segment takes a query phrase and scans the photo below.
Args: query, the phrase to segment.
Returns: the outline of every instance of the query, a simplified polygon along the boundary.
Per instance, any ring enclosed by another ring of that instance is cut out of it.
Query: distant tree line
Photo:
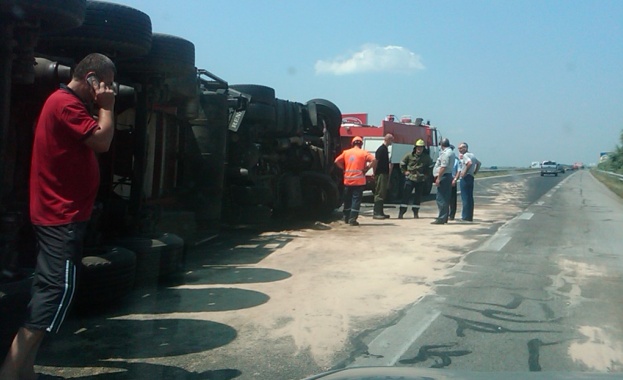
[[[620,140],[622,145],[617,145],[614,151],[608,154],[608,159],[603,162],[599,163],[598,167],[603,170],[623,174],[623,130],[620,136]]]

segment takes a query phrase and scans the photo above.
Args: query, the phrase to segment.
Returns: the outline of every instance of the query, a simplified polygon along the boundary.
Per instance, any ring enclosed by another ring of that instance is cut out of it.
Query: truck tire
[[[301,134],[303,129],[303,123],[301,109],[302,105],[298,103],[280,99],[276,99],[276,122],[268,126],[266,133],[274,137],[286,137],[297,136]]]
[[[250,103],[245,113],[243,123],[263,124],[267,124],[271,125],[276,123],[276,114],[275,107],[266,104],[258,103]]]
[[[94,309],[99,310],[116,302],[129,293],[134,286],[137,261],[136,255],[133,251],[117,246],[107,246],[87,249],[81,263],[79,283],[76,290],[75,307],[80,312],[88,312]]]
[[[136,278],[136,286],[155,286],[160,279],[180,271],[184,252],[184,240],[173,234],[165,233],[151,237],[146,237],[138,236],[121,239],[114,243],[135,252],[137,257]]]
[[[324,119],[327,127],[333,136],[339,136],[339,129],[341,125],[342,117],[340,109],[333,103],[325,99],[313,99],[307,102],[308,111],[310,112],[310,119],[315,130],[309,134],[320,133],[322,136],[323,128],[321,123],[321,119]],[[314,114],[315,109],[315,116]]]
[[[151,39],[151,47],[148,53],[143,56],[120,60],[116,62],[119,71],[125,74],[160,74],[173,77],[186,75],[195,72],[195,45],[189,41],[179,37],[166,34],[154,33]]]
[[[119,4],[100,1],[89,1],[86,5],[84,21],[81,26],[64,32],[41,34],[36,51],[45,54],[68,57],[79,59],[92,52],[100,52],[112,58],[121,58],[146,55],[149,51],[151,46],[152,34],[151,20],[148,15],[136,9]],[[53,3],[64,3],[64,1],[57,0]],[[64,9],[68,5],[63,5]]]
[[[166,246],[162,251],[160,261],[160,277],[162,278],[179,273],[182,269],[185,253],[185,246],[184,241],[180,236],[169,233],[165,233],[156,238]]]
[[[243,93],[251,96],[251,103],[260,103],[273,106],[275,105],[275,90],[272,88],[266,86],[249,84],[238,84],[236,85],[230,85],[230,88]]]
[[[84,22],[87,0],[5,0],[0,3],[0,14],[5,15],[12,14],[17,18],[24,19],[29,21],[39,19],[41,22],[41,31],[59,31],[78,27]]]

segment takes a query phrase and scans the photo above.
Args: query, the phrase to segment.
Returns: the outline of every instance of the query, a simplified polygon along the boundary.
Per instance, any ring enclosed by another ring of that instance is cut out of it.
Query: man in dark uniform
[[[398,219],[402,219],[408,207],[408,203],[412,192],[415,190],[414,199],[412,209],[415,218],[419,218],[419,212],[421,200],[427,178],[429,174],[429,169],[432,163],[430,156],[424,151],[425,143],[423,139],[419,139],[415,142],[413,151],[404,156],[400,164],[400,168],[405,177],[402,201],[400,206]]]
[[[384,213],[383,209],[389,183],[389,179],[391,174],[391,165],[388,147],[392,144],[394,138],[392,134],[385,135],[383,144],[376,150],[375,155],[377,165],[374,172],[375,177],[374,208],[373,219],[385,219],[390,217]]]

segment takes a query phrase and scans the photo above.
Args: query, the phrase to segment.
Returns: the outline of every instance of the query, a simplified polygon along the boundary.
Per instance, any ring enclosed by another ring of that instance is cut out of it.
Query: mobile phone
[[[94,85],[95,84],[99,84],[100,82],[99,78],[94,74],[89,74],[86,79],[87,81],[90,85],[92,88]]]

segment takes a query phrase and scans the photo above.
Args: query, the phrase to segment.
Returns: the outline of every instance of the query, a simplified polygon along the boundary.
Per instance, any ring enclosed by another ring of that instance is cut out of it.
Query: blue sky
[[[316,98],[325,98],[335,103],[343,113],[366,112],[372,124],[378,124],[386,114],[409,115],[427,119],[454,143],[466,141],[485,166],[528,166],[530,162],[549,159],[565,163],[597,163],[600,152],[612,150],[618,143],[623,126],[623,1],[549,1],[416,1],[412,0],[362,1],[347,0],[283,1],[265,0],[209,1],[121,0],[116,2],[141,10],[151,17],[154,32],[172,34],[195,43],[197,67],[210,71],[232,84],[261,84],[274,88],[278,98],[301,102]]]

